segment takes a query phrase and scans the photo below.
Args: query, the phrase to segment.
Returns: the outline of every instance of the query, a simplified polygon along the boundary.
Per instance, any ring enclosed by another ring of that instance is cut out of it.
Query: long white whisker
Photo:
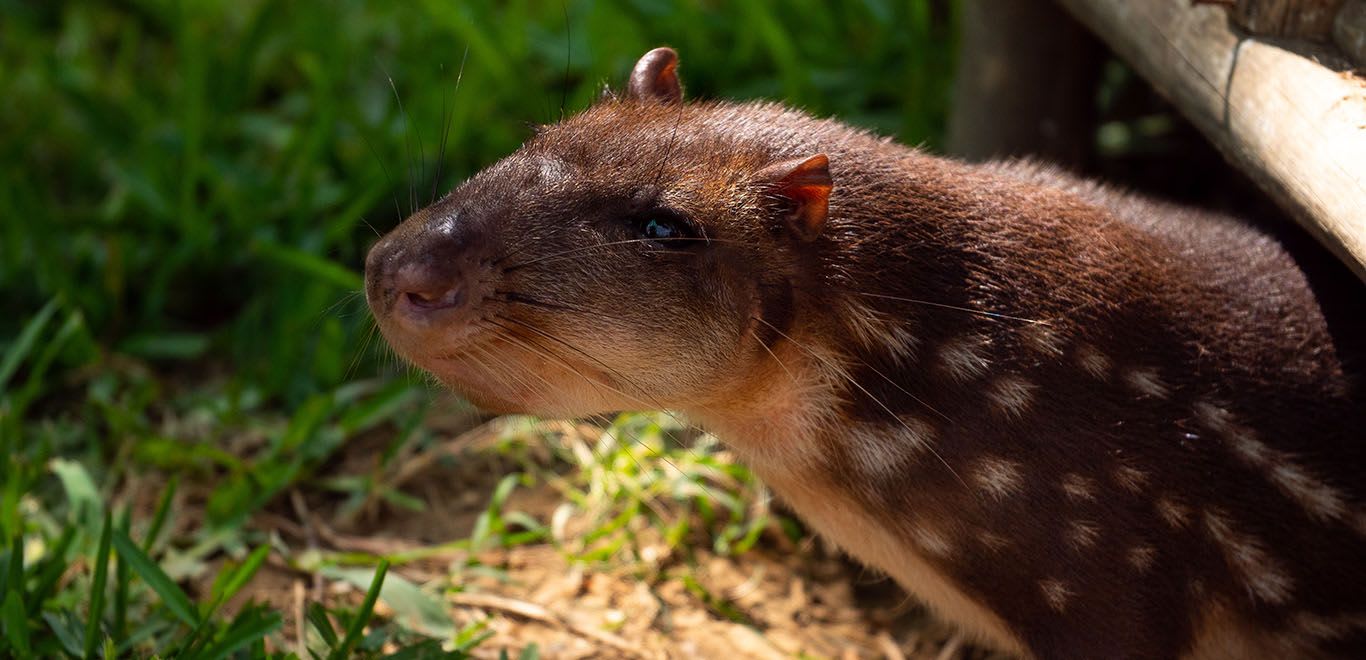
[[[941,308],[998,319],[1015,321],[1032,324],[1051,325],[1048,321],[1032,319],[1004,314],[980,310],[927,300],[867,292],[853,291],[844,291],[849,294],[875,298],[899,301],[915,304]]]

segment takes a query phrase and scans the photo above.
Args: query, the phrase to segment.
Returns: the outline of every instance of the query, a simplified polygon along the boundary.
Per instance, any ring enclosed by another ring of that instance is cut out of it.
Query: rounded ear
[[[788,227],[799,240],[809,242],[818,237],[823,230],[828,214],[828,202],[833,183],[829,170],[829,159],[824,153],[811,156],[777,162],[760,171],[759,178],[770,186],[770,190],[785,201],[787,214],[784,218]]]
[[[682,102],[682,90],[677,74],[678,54],[669,47],[659,47],[647,52],[638,60],[631,74],[628,86],[628,96],[640,100],[652,100],[668,104]]]

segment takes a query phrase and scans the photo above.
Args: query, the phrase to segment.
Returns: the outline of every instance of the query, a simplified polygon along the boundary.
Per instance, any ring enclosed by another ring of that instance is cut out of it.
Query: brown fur
[[[1124,194],[1026,162],[970,165],[929,155],[839,124],[766,103],[680,103],[671,53],[651,52],[638,66],[628,98],[610,98],[537,134],[525,145],[400,226],[371,250],[366,291],[382,330],[401,354],[489,409],[563,415],[645,408],[679,409],[726,440],[813,526],[988,643],[1035,657],[1169,657],[1294,650],[1328,656],[1366,652],[1366,491],[1363,487],[1363,402],[1306,277],[1278,242],[1233,220]],[[772,182],[771,167],[823,154],[829,158],[828,213],[820,186],[794,194]],[[668,212],[695,222],[706,238],[680,247],[637,240],[638,220]],[[414,291],[458,303],[415,312],[404,298]]]

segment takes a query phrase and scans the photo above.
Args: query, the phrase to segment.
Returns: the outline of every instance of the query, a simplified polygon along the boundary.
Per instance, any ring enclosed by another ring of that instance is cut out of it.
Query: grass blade
[[[23,536],[17,534],[10,543],[9,552],[4,556],[7,556],[4,573],[0,575],[0,599],[7,598],[7,594],[12,591],[24,596]]]
[[[295,270],[317,281],[330,283],[343,290],[361,290],[364,285],[361,276],[348,268],[326,258],[284,245],[263,240],[258,240],[250,245],[252,251],[268,260]]]
[[[262,545],[252,551],[242,563],[223,584],[223,588],[215,600],[221,603],[235,596],[255,575],[265,561],[266,556],[270,555],[270,545]]]
[[[113,619],[111,630],[114,639],[123,639],[127,631],[127,619],[130,576],[126,562],[118,561],[115,566],[115,585]],[[120,532],[126,534],[130,526],[130,509],[125,506],[119,518],[118,528]]]
[[[369,621],[373,614],[373,609],[378,597],[389,567],[389,560],[381,560],[376,569],[374,578],[362,604],[360,609],[352,620],[340,646],[334,648],[328,660],[342,660],[349,657],[353,648],[360,641],[364,627]]]
[[[82,644],[79,638],[81,634],[80,623],[73,612],[68,610],[60,612],[43,612],[42,617],[59,643],[70,657],[81,657],[83,652]]]
[[[58,308],[58,302],[55,298],[50,301],[26,324],[13,344],[0,362],[0,392],[4,392],[9,379],[13,376],[22,362],[32,350],[41,332]]]
[[[392,612],[387,616],[404,629],[439,639],[449,639],[456,631],[444,602],[438,597],[425,592],[418,586],[400,575],[386,577],[381,593],[384,603]],[[329,579],[348,582],[360,588],[366,588],[374,581],[375,572],[367,568],[346,568],[324,567],[320,573]]]
[[[338,646],[339,640],[323,606],[319,603],[311,603],[307,609],[306,618],[329,648],[334,648]]]
[[[95,651],[100,634],[100,629],[105,601],[105,589],[107,578],[113,524],[111,513],[106,510],[97,553],[95,559],[93,583],[91,589],[91,604],[86,624],[84,644],[84,657],[89,660],[95,657]]]
[[[117,531],[113,536],[113,544],[119,553],[121,560],[127,562],[132,570],[139,575],[158,596],[172,613],[183,622],[192,628],[198,624],[200,619],[192,603],[185,593],[159,566],[137,547],[127,535]]]
[[[238,616],[227,632],[213,644],[195,656],[196,660],[219,660],[275,631],[282,626],[283,620],[278,612],[263,614],[261,609],[251,609]]]
[[[30,643],[26,612],[18,591],[12,590],[6,594],[0,613],[0,618],[3,622],[4,641],[9,645],[17,657],[26,657],[32,653]]]
[[[219,608],[249,582],[269,554],[270,547],[263,545],[254,550],[241,565],[222,575],[220,581],[213,585],[211,603],[203,613],[198,625],[185,640],[186,648],[191,650],[186,654],[198,657],[197,648],[208,640],[201,641],[200,634],[204,631]]]
[[[51,471],[57,476],[76,519],[92,534],[95,529],[95,522],[103,508],[103,499],[84,465],[77,461],[64,458],[53,458],[49,464]]]
[[[146,553],[150,553],[166,520],[172,501],[178,487],[179,477],[174,475],[168,483],[159,501],[150,526],[142,545],[142,550]]]

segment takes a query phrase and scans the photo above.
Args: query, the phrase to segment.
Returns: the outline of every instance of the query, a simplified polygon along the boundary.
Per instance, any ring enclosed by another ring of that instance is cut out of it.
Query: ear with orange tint
[[[823,230],[828,214],[828,205],[832,184],[828,158],[824,153],[813,156],[778,162],[767,167],[759,173],[760,179],[770,181],[771,191],[788,202],[786,221],[788,226],[798,239],[807,242],[814,240]]]
[[[675,51],[667,47],[660,47],[647,52],[637,62],[632,72],[628,85],[628,96],[640,100],[652,100],[668,104],[682,102],[682,90],[677,74],[678,57]]]

